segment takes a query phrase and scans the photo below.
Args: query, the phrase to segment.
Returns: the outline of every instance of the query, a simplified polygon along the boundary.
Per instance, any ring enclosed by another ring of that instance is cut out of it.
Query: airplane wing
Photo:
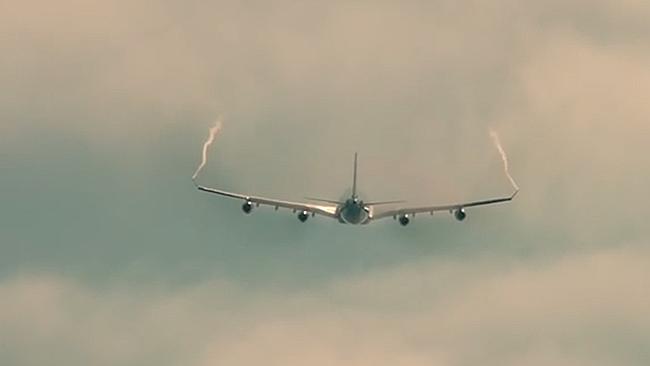
[[[510,201],[517,195],[518,191],[516,189],[512,196],[471,202],[453,204],[434,206],[408,207],[384,210],[376,211],[374,205],[369,205],[372,213],[371,218],[373,220],[389,217],[395,217],[405,215],[412,216],[418,213],[428,213],[433,214],[434,212],[445,211],[453,211],[471,207],[487,205]]]
[[[337,206],[333,205],[318,205],[307,203],[294,202],[247,195],[220,190],[199,185],[195,183],[195,185],[199,190],[231,198],[240,199],[257,206],[263,205],[275,207],[276,210],[281,207],[290,209],[296,211],[305,211],[314,214],[318,214],[333,218],[337,218]]]

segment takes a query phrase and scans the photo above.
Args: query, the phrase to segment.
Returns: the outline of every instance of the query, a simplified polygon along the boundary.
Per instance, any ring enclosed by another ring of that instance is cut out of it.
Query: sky
[[[650,4],[643,0],[347,1],[134,1],[7,1],[0,5],[0,327],[0,364],[5,365],[441,365],[647,365],[650,359],[650,261],[647,188],[650,184],[650,103]],[[208,130],[219,117],[224,122],[199,181],[202,185],[292,200],[315,196],[337,199],[350,191],[353,154],[359,152],[359,189],[365,199],[437,204],[507,195],[512,191],[488,132],[498,130],[521,192],[511,204],[471,209],[462,224],[446,214],[416,217],[406,229],[389,219],[365,227],[345,226],[319,216],[302,225],[290,212],[262,208],[245,217],[238,202],[197,192],[191,182]]]

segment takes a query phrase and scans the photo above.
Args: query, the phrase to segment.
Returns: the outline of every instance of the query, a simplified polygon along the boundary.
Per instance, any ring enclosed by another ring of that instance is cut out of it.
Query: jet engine
[[[252,211],[253,207],[253,203],[249,201],[247,201],[242,205],[242,209],[245,214],[250,214]]]
[[[400,215],[398,219],[400,224],[403,226],[407,226],[410,222],[410,219],[408,215]]]
[[[456,210],[455,209],[454,214],[455,218],[459,221],[464,221],[467,215],[464,209],[462,208],[460,208]]]
[[[309,217],[309,212],[307,211],[301,211],[300,213],[299,211],[297,218],[298,216],[299,221],[304,223],[305,222],[306,222]]]

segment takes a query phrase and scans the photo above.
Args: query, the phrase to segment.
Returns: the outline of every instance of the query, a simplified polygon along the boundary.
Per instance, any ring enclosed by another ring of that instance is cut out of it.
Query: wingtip
[[[515,198],[519,192],[519,188],[517,188],[513,193],[510,198],[511,200]]]

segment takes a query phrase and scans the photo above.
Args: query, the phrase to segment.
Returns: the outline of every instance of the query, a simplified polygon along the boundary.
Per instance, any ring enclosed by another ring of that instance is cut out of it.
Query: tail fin
[[[355,152],[354,167],[353,183],[352,192],[352,196],[353,198],[357,198],[357,167],[358,157],[358,153]]]

